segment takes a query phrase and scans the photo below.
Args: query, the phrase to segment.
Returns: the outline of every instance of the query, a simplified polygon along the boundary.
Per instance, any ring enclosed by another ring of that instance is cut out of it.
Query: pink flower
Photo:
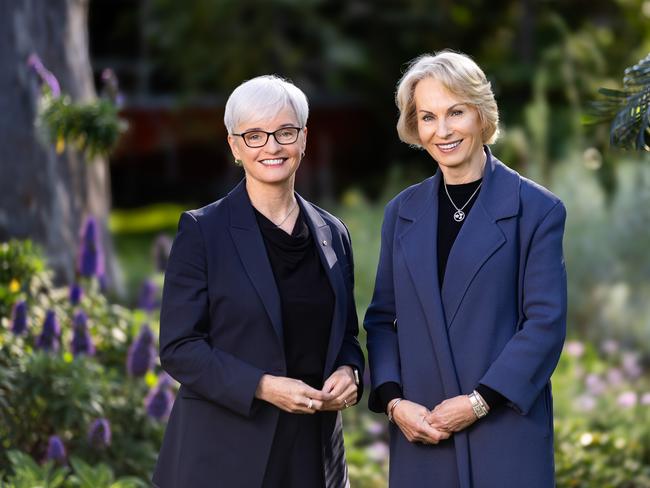
[[[579,341],[570,341],[566,343],[565,347],[566,353],[573,357],[579,358],[583,355],[585,351],[585,347],[583,343]]]
[[[642,370],[640,363],[640,358],[638,353],[632,352],[625,352],[622,357],[622,367],[625,372],[630,378],[635,379],[641,376]]]
[[[638,400],[638,396],[636,392],[631,391],[627,391],[620,394],[617,400],[618,405],[624,408],[631,408],[637,405]]]
[[[379,462],[383,462],[388,459],[389,451],[388,445],[382,441],[378,441],[373,443],[366,448],[366,453],[368,457],[374,461]]]

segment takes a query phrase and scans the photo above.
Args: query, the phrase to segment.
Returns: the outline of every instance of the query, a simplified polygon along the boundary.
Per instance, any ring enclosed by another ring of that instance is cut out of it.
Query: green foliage
[[[14,474],[8,478],[7,482],[3,484],[0,477],[0,486],[8,488],[33,488],[37,487],[50,488],[56,488],[64,486],[65,478],[69,471],[68,467],[56,467],[52,461],[47,462],[43,466],[39,466],[30,456],[19,451],[9,451],[8,456],[11,462]]]
[[[0,317],[8,316],[12,305],[22,293],[27,291],[36,283],[32,283],[32,278],[40,275],[43,271],[45,266],[42,251],[30,241],[21,241],[14,240],[0,244]]]
[[[90,102],[74,102],[67,96],[53,97],[47,88],[44,89],[39,116],[39,125],[45,128],[51,143],[56,145],[58,152],[62,152],[66,144],[74,145],[79,151],[83,152],[91,159],[96,156],[107,156],[115,146],[121,133],[126,129],[125,123],[118,117],[118,108],[114,102],[105,98],[98,98]]]
[[[49,436],[58,435],[71,455],[71,470],[63,486],[148,486],[141,480],[149,480],[162,438],[164,425],[146,415],[145,398],[158,379],[152,370],[143,378],[129,378],[126,369],[127,351],[144,321],[157,330],[157,317],[140,310],[132,311],[108,302],[94,279],[81,281],[84,292],[79,304],[70,304],[68,288],[53,288],[47,269],[34,265],[21,267],[22,274],[6,273],[5,277],[19,276],[22,282],[39,284],[25,287],[13,299],[24,298],[28,304],[28,325],[26,333],[16,336],[10,331],[8,314],[1,317],[0,340],[0,470],[14,470],[7,480],[8,486],[35,486],[30,479],[45,480],[46,468],[25,461],[25,456],[39,460],[44,459]],[[61,326],[60,351],[44,352],[35,348],[47,310],[54,310]],[[71,346],[73,334],[73,316],[81,310],[88,316],[88,330],[96,349],[95,355],[75,354]],[[100,418],[108,419],[112,435],[109,445],[98,446],[90,441],[89,434],[93,421]],[[30,245],[16,241],[0,245],[6,256],[26,256]],[[113,471],[119,476],[128,475],[138,478],[114,480]],[[10,455],[15,449],[25,454]],[[24,472],[15,471],[17,463]],[[7,282],[0,282],[0,286],[8,286]]]
[[[633,149],[641,151],[650,151],[650,145],[647,138],[650,137],[650,54],[633,66],[626,68],[623,80],[623,90],[600,88],[599,93],[603,95],[603,99],[593,102],[592,106],[594,113],[592,122],[611,121],[611,146],[627,149]]]

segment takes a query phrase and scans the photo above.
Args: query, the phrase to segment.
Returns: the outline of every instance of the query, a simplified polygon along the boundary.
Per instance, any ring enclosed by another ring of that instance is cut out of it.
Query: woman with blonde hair
[[[553,423],[550,379],[562,349],[566,326],[566,280],[562,244],[566,212],[562,202],[552,193],[508,168],[493,155],[488,146],[498,137],[498,109],[491,87],[481,68],[470,57],[450,50],[414,59],[398,84],[396,100],[400,113],[397,129],[401,141],[426,151],[438,168],[433,176],[401,192],[386,206],[379,263],[373,298],[365,318],[372,388],[368,404],[373,411],[386,413],[390,422],[390,486],[407,488],[424,486],[489,488],[504,487],[546,488],[554,486]]]

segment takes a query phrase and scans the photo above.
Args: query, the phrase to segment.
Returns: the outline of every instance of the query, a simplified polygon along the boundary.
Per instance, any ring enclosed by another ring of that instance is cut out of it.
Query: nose
[[[438,120],[438,124],[436,128],[436,134],[440,137],[445,138],[451,135],[451,130],[447,122],[445,117],[440,117]]]
[[[266,150],[271,152],[275,152],[281,149],[281,145],[278,143],[273,134],[269,134],[265,147]]]

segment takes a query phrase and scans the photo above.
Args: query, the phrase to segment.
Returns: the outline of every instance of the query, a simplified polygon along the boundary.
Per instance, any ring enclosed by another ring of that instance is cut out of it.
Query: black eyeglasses
[[[302,128],[298,127],[284,127],[272,132],[257,130],[248,131],[240,134],[233,133],[232,135],[242,137],[246,145],[251,148],[256,148],[263,147],[268,141],[269,136],[273,135],[278,144],[283,145],[287,145],[295,143]]]

